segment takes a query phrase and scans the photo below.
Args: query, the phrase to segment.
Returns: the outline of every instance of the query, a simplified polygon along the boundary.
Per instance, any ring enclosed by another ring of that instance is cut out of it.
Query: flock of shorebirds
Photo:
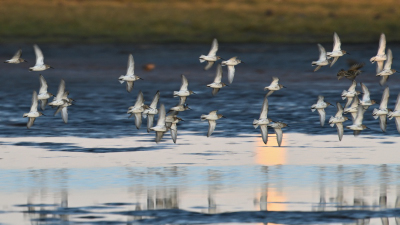
[[[157,144],[166,132],[170,131],[174,144],[177,139],[177,123],[183,120],[177,116],[179,112],[185,111],[190,109],[186,103],[187,97],[195,93],[187,89],[189,82],[185,76],[181,75],[182,83],[179,91],[173,91],[173,97],[179,97],[179,103],[166,113],[164,103],[157,107],[161,92],[157,91],[150,106],[144,104],[143,92],[139,91],[135,105],[129,107],[127,113],[135,117],[135,124],[138,130],[142,123],[142,117],[147,119],[147,132],[155,131]],[[361,82],[362,90],[364,94],[362,100],[357,99],[360,92],[355,90],[357,85],[356,78],[360,73],[364,64],[355,64],[348,71],[341,69],[337,75],[339,80],[344,77],[352,81],[350,88],[342,93],[343,100],[347,98],[347,102],[344,109],[338,101],[337,105],[338,110],[336,115],[330,118],[329,123],[332,127],[336,125],[340,141],[343,136],[343,123],[349,119],[342,114],[351,113],[354,124],[346,127],[354,131],[354,135],[358,135],[360,131],[368,128],[362,122],[365,111],[376,102],[370,99],[370,94],[367,87]],[[44,114],[38,111],[38,101],[41,100],[41,109],[45,110],[46,104],[56,108],[55,115],[60,112],[64,122],[68,123],[68,107],[72,105],[74,100],[68,97],[69,92],[65,90],[65,81],[61,79],[56,97],[47,91],[48,87],[47,83],[43,76],[39,74],[40,84],[39,94],[33,90],[32,103],[30,112],[22,115],[29,118],[27,128],[32,126],[36,118]],[[209,54],[199,56],[200,63],[207,62],[205,70],[210,69],[217,60],[223,60],[217,67],[214,81],[206,86],[212,88],[212,95],[215,96],[226,84],[222,82],[222,66],[228,66],[228,83],[232,84],[235,73],[235,66],[243,62],[235,56],[226,61],[217,55],[218,43],[214,38]],[[273,77],[270,85],[263,89],[269,92],[265,95],[259,119],[254,119],[253,124],[255,128],[260,127],[263,141],[267,145],[268,137],[268,127],[273,128],[276,134],[278,146],[281,145],[283,133],[281,128],[288,127],[286,123],[274,121],[267,117],[268,111],[268,97],[274,92],[286,87],[279,83],[279,78]],[[391,66],[393,57],[390,48],[385,55],[386,42],[385,35],[381,34],[378,52],[376,56],[371,58],[372,63],[377,62],[377,75],[382,77],[380,84],[384,85],[390,75],[396,72]],[[374,109],[372,114],[376,118],[380,117],[380,126],[382,131],[386,131],[386,116],[390,119],[395,118],[398,131],[400,132],[400,93],[394,111],[386,108],[389,96],[389,87],[385,87],[379,109]],[[334,33],[333,52],[326,52],[323,46],[318,44],[320,55],[318,61],[313,61],[311,65],[316,66],[314,72],[327,65],[331,66],[342,56],[349,53],[341,49],[341,43],[338,35]],[[134,73],[134,59],[131,53],[128,58],[128,66],[126,74],[119,77],[120,84],[126,82],[126,90],[131,93],[135,82],[142,79]],[[207,137],[211,136],[216,127],[216,121],[224,116],[215,111],[200,116],[201,121],[207,120],[209,124]],[[44,63],[43,53],[38,46],[34,45],[36,60],[35,66],[29,68],[30,71],[43,71],[53,67]],[[321,127],[325,122],[326,113],[323,109],[332,104],[324,101],[324,96],[318,96],[318,102],[311,106],[311,111],[319,111]],[[4,62],[16,64],[27,61],[21,58],[22,53],[21,48],[10,60]],[[153,126],[154,116],[158,114],[157,124]],[[49,104],[48,99],[54,97]],[[387,63],[383,66],[385,59]]]
[[[357,96],[362,93],[356,90],[357,83],[355,80],[358,75],[363,71],[360,70],[365,64],[355,64],[348,70],[340,70],[337,75],[339,80],[344,77],[352,81],[352,83],[348,90],[344,90],[341,95],[343,100],[347,99],[344,109],[339,102],[336,103],[337,107],[337,113],[329,119],[329,123],[332,127],[336,125],[340,142],[343,136],[343,123],[349,119],[342,114],[351,113],[353,124],[345,127],[354,131],[354,135],[357,136],[363,130],[369,128],[362,124],[364,116],[364,114],[369,107],[377,103],[376,101],[370,99],[370,93],[365,84],[361,83],[360,84],[363,94],[361,101]],[[377,62],[376,75],[381,77],[380,83],[381,87],[385,85],[390,75],[396,74],[396,70],[391,68],[393,59],[392,51],[388,49],[385,55],[386,43],[386,38],[384,34],[381,33],[377,55],[370,59],[371,63]],[[372,114],[375,119],[379,118],[380,127],[383,132],[386,132],[387,122],[387,117],[390,120],[394,118],[398,132],[400,133],[400,94],[398,95],[394,110],[389,109],[387,108],[389,97],[389,87],[386,87],[383,92],[382,97],[379,107],[373,110]],[[318,44],[320,53],[320,57],[318,61],[313,61],[312,65],[317,66],[314,72],[324,66],[328,65],[332,66],[336,62],[338,58],[348,53],[341,49],[341,43],[338,35],[334,32],[334,37],[333,52],[326,52],[322,45]],[[320,121],[322,127],[324,125],[326,113],[325,113],[324,109],[332,104],[324,101],[324,97],[319,95],[317,103],[312,105],[310,109],[314,112],[316,109],[320,116]]]

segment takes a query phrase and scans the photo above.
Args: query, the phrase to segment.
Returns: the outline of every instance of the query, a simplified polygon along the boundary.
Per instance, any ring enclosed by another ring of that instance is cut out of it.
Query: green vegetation
[[[335,30],[345,42],[366,42],[377,41],[381,32],[386,34],[388,41],[400,41],[400,1],[396,0],[241,0],[222,1],[218,0],[166,0],[162,1],[150,0],[0,0],[0,42],[39,42],[74,43],[149,43],[194,42],[209,43],[213,36],[224,42],[256,42],[297,43],[301,42],[332,41],[332,34]]]

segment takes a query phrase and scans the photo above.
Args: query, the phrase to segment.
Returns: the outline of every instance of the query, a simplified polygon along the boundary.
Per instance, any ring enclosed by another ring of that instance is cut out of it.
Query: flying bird
[[[380,104],[379,109],[376,108],[374,109],[372,114],[375,119],[377,119],[379,116],[380,127],[383,132],[386,132],[387,123],[386,116],[388,115],[389,111],[389,110],[387,107],[388,102],[389,98],[389,87],[386,87],[383,92],[382,97]]]
[[[266,96],[268,97],[269,96],[275,91],[277,91],[283,88],[284,88],[286,87],[278,83],[279,82],[279,78],[275,77],[272,77],[273,80],[272,81],[270,85],[265,87],[264,90],[264,91],[269,90],[269,91]]]
[[[140,90],[137,97],[137,99],[134,106],[129,107],[127,113],[130,114],[129,118],[133,116],[135,116],[135,125],[137,129],[139,129],[141,125],[142,121],[142,112],[149,107],[146,105],[144,105],[144,101],[143,94]]]
[[[22,54],[22,49],[19,49],[11,59],[5,61],[4,63],[18,64],[22,62],[28,62],[25,59],[21,58]]]
[[[343,129],[343,122],[347,121],[348,119],[347,117],[343,116],[343,112],[344,112],[343,108],[339,102],[336,103],[337,107],[337,112],[334,118],[332,115],[329,121],[330,126],[332,127],[336,125],[339,139],[341,141],[342,139],[344,130]]]
[[[316,61],[312,61],[312,66],[318,66],[314,69],[314,73],[315,72],[321,68],[323,66],[325,66],[329,64],[329,60],[327,58],[327,54],[323,46],[319,44],[318,43],[319,53],[320,51],[320,56],[318,60]]]
[[[150,132],[150,128],[153,126],[154,116],[159,113],[158,112],[157,105],[160,97],[160,93],[161,92],[157,91],[154,97],[152,102],[148,108],[144,110],[142,114],[143,118],[146,118],[147,116],[147,132]]]
[[[134,82],[138,80],[143,80],[142,78],[134,74],[134,59],[132,55],[133,54],[129,54],[128,61],[128,63],[126,75],[122,75],[119,77],[119,81],[121,84],[125,82],[126,80],[126,90],[129,92],[131,92],[134,86]]]
[[[158,124],[154,127],[152,127],[149,129],[156,132],[156,140],[155,138],[156,143],[159,143],[164,135],[164,133],[168,130],[165,124],[166,113],[165,110],[164,104],[161,104],[160,108],[159,109],[159,115],[157,123]]]
[[[344,54],[348,54],[345,50],[341,50],[341,44],[340,39],[336,32],[334,32],[334,38],[333,51],[331,52],[327,52],[327,57],[328,59],[333,58],[332,63],[331,61],[330,67],[332,67],[334,63],[338,60],[338,58],[344,55]]]
[[[391,69],[392,61],[393,61],[393,57],[391,49],[388,49],[387,54],[387,60],[384,66],[383,70],[382,70],[375,76],[380,76],[382,77],[379,83],[380,83],[381,87],[382,86],[386,83],[390,75],[394,74],[396,71],[395,69]]]
[[[208,115],[202,114],[201,117],[201,121],[208,120],[209,125],[208,134],[207,132],[207,137],[211,136],[211,135],[215,129],[216,125],[216,120],[217,120],[223,117],[224,119],[225,117],[221,114],[217,114],[217,110],[213,111],[211,111]]]
[[[400,133],[400,92],[399,95],[398,95],[394,110],[393,111],[389,111],[387,115],[388,119],[391,120],[394,118],[395,118],[396,127],[399,133]]]
[[[23,116],[24,118],[27,117],[29,118],[27,125],[28,130],[33,124],[36,118],[41,116],[44,114],[40,112],[39,113],[37,109],[38,105],[38,99],[37,92],[35,91],[33,91],[32,100],[31,108],[29,113],[24,113]]]
[[[181,86],[179,91],[174,91],[173,93],[174,97],[185,97],[189,96],[195,92],[188,90],[188,84],[189,84],[187,79],[183,74],[181,75],[182,81]]]
[[[223,61],[221,62],[222,66],[227,66],[228,68],[228,80],[230,84],[232,83],[234,78],[235,72],[235,66],[242,62],[239,58],[238,60],[236,55],[235,57],[230,58],[229,60]]]
[[[215,78],[213,82],[213,83],[207,85],[207,87],[211,87],[213,90],[212,89],[212,94],[213,96],[217,95],[217,94],[221,88],[227,86],[226,84],[221,82],[222,78],[222,69],[221,64],[218,64]]]
[[[267,144],[268,138],[268,131],[267,126],[272,120],[267,118],[268,110],[268,99],[266,94],[262,105],[262,108],[259,119],[258,120],[254,119],[253,121],[253,125],[255,129],[256,128],[259,126],[260,126],[262,139],[263,139],[264,144]]]
[[[40,48],[36,44],[32,47],[34,47],[34,49],[36,57],[36,64],[32,67],[29,68],[30,71],[43,71],[49,69],[49,68],[54,69],[54,68],[46,64],[44,64],[44,57],[42,52]]]
[[[327,106],[332,105],[331,103],[327,102],[324,101],[324,98],[321,94],[320,96],[319,94],[317,103],[312,105],[311,108],[311,109],[313,113],[316,109],[317,110],[320,116],[320,122],[321,126],[324,126],[326,113],[325,114],[325,110],[324,110]]]
[[[47,91],[48,87],[47,83],[43,76],[41,75],[39,75],[40,84],[40,88],[38,96],[38,98],[41,102],[41,109],[44,111],[47,104],[49,98],[53,96],[55,96]]]
[[[206,70],[210,69],[215,62],[216,61],[222,58],[220,56],[216,56],[216,54],[218,50],[218,44],[217,39],[214,38],[212,44],[211,48],[208,54],[209,55],[202,55],[199,57],[200,63],[202,63],[206,61],[208,62],[204,69],[205,70]]]
[[[285,123],[279,122],[273,122],[269,124],[268,125],[268,126],[273,128],[276,134],[278,146],[280,147],[282,142],[283,135],[282,128],[289,126]]]
[[[385,55],[386,43],[386,39],[385,34],[382,33],[380,37],[379,46],[378,50],[377,55],[371,58],[370,61],[372,63],[377,62],[377,68],[376,72],[377,74],[381,72],[383,68],[383,63],[387,58],[386,53]]]

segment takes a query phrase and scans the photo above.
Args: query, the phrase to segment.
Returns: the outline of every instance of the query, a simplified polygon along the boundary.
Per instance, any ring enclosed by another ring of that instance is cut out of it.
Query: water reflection
[[[16,209],[22,213],[24,220],[29,221],[33,224],[63,223],[84,221],[86,223],[96,223],[100,221],[124,221],[128,223],[155,218],[162,220],[168,215],[179,214],[187,211],[161,211],[165,210],[185,210],[210,214],[220,214],[228,211],[235,212],[247,212],[252,215],[253,210],[269,212],[274,211],[280,212],[284,211],[293,212],[298,210],[303,211],[326,212],[345,211],[348,215],[350,210],[364,212],[365,210],[391,212],[386,210],[400,207],[400,166],[382,164],[377,166],[364,165],[360,166],[313,166],[305,168],[301,166],[258,166],[235,168],[223,167],[205,168],[177,167],[179,166],[151,168],[125,167],[119,171],[127,179],[125,183],[120,183],[121,189],[109,189],[106,184],[90,191],[79,190],[73,180],[78,180],[81,173],[67,169],[59,169],[29,170],[24,172],[30,185],[27,191],[26,204],[22,204],[16,199],[9,199],[1,204],[15,205]],[[376,224],[376,220],[365,218],[353,222],[359,224]],[[254,176],[254,180],[245,184],[234,183],[246,178],[246,176]],[[390,221],[390,216],[380,217],[380,224],[387,225]],[[300,177],[298,181],[294,178],[298,175],[298,171],[306,176]],[[0,192],[0,197],[4,197],[8,192]],[[149,218],[148,210],[155,211]],[[394,221],[398,224],[400,218],[396,217]],[[99,172],[94,169],[91,174]],[[246,221],[244,217],[242,222]]]

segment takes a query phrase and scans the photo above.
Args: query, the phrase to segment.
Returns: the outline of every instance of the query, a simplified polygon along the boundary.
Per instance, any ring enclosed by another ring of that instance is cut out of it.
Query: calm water
[[[205,85],[212,82],[216,67],[204,72],[196,57],[209,51],[209,45],[135,45],[77,46],[41,45],[46,62],[57,69],[42,72],[48,83],[50,92],[55,94],[61,78],[65,79],[67,88],[76,102],[69,110],[69,124],[64,124],[59,116],[53,117],[54,110],[48,107],[30,130],[26,129],[26,118],[22,118],[22,114],[29,111],[32,91],[39,88],[38,73],[28,72],[27,68],[34,63],[34,53],[30,46],[22,46],[24,56],[30,63],[16,65],[0,64],[0,183],[0,224],[119,224],[260,223],[295,224],[340,223],[399,224],[400,210],[400,139],[393,120],[389,121],[386,134],[380,131],[378,120],[374,120],[371,114],[375,105],[366,112],[363,123],[372,129],[364,131],[356,139],[348,129],[341,143],[337,140],[336,129],[328,126],[320,127],[318,113],[309,111],[320,93],[331,103],[342,102],[339,94],[350,86],[350,80],[336,80],[337,70],[347,67],[346,59],[351,59],[367,63],[358,81],[366,83],[371,92],[371,98],[380,101],[383,89],[374,75],[375,67],[367,61],[376,53],[376,45],[356,45],[346,46],[351,55],[342,57],[332,68],[325,67],[313,74],[310,62],[318,58],[317,45],[221,45],[219,54],[223,57],[239,56],[245,63],[238,66],[233,84],[224,88],[214,97]],[[185,74],[189,81],[189,89],[196,92],[186,100],[192,110],[178,114],[184,120],[178,126],[178,144],[174,145],[168,133],[160,144],[154,144],[154,133],[147,134],[145,118],[139,131],[135,128],[133,119],[126,114],[127,108],[133,105],[139,90],[143,91],[146,102],[150,103],[157,89],[161,92],[160,103],[164,103],[167,109],[177,104],[179,99],[172,97],[172,92],[180,87],[180,74]],[[264,95],[263,88],[270,84],[272,76],[278,76],[287,88],[274,93],[269,99],[269,118],[290,124],[285,130],[282,148],[277,147],[275,135],[271,129],[268,145],[263,145],[259,132],[251,124],[259,115]],[[125,70],[128,53],[133,53],[136,64],[135,72],[145,80],[136,82],[132,93],[127,93],[117,79]],[[200,115],[216,109],[228,118],[219,120],[216,130],[210,138],[206,137],[208,124],[199,120]],[[389,108],[393,108],[400,89],[400,78],[396,74],[389,80],[390,94]],[[11,57],[18,46],[0,46],[1,60]],[[400,46],[394,44],[391,48],[395,57],[393,68],[400,64],[395,54],[400,51]],[[155,63],[155,70],[148,72],[141,67],[147,63]],[[327,110],[327,118],[336,113],[335,106]]]

